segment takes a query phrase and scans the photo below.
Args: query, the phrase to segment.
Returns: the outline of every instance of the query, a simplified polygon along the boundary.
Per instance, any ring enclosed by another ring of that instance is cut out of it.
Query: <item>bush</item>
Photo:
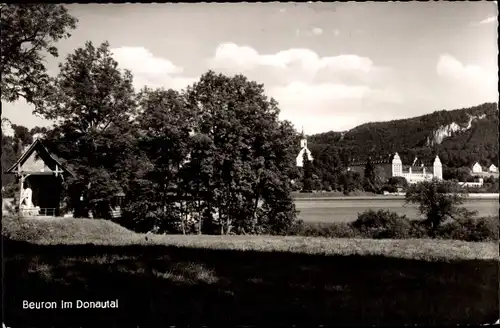
[[[405,216],[401,216],[394,212],[383,210],[374,211],[368,210],[358,215],[358,219],[353,222],[305,222],[299,221],[287,230],[287,235],[310,237],[345,238],[399,239],[408,239],[431,238],[460,240],[474,242],[498,241],[499,237],[499,217],[468,218],[451,221],[440,226],[437,231],[433,232],[429,227],[424,220],[410,220]]]
[[[383,239],[381,238],[401,239],[412,238],[413,224],[406,216],[401,216],[394,212],[383,210],[374,211],[372,210],[368,210],[358,215],[358,219],[350,224],[354,229],[358,230],[361,235],[366,238]]]
[[[408,183],[406,179],[403,177],[392,177],[390,178],[389,178],[387,183],[397,188],[400,187],[400,188],[404,188],[408,187]]]
[[[292,229],[288,231],[288,235],[291,235],[307,237],[316,237],[339,238],[352,238],[359,237],[359,232],[357,231],[346,222],[336,222],[332,223],[314,222],[308,222],[306,223],[302,222],[301,224],[297,225]]]
[[[499,239],[499,217],[474,218],[462,219],[450,222],[443,225],[433,234],[423,220],[410,220],[404,216],[400,216],[396,213],[384,210],[375,211],[370,210],[360,214],[357,220],[353,222],[334,222],[330,223],[324,222],[305,222],[299,221],[287,230],[286,234],[292,236],[315,237],[338,238],[361,238],[384,239],[408,239],[431,238],[460,240],[474,242],[480,242],[495,241]]]
[[[2,198],[11,198],[15,197],[15,194],[17,190],[18,186],[15,184],[10,184],[2,187],[4,187],[4,189],[2,191]]]
[[[484,217],[482,218],[468,218],[452,221],[441,226],[436,232],[436,237],[442,239],[452,239],[476,242],[483,241],[497,241],[499,238],[499,217]]]
[[[388,191],[386,192],[393,193],[398,192],[398,188],[396,186],[388,184],[386,184],[382,187],[381,191],[383,192]]]

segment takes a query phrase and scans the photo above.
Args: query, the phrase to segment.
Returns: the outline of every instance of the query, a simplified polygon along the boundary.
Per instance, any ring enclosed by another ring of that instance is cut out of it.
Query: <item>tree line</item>
[[[14,125],[15,137],[2,139],[2,164],[3,170],[32,139],[33,133],[43,133],[43,143],[77,175],[65,181],[65,206],[80,217],[92,216],[110,218],[109,209],[118,193],[125,194],[122,224],[141,231],[151,230],[188,233],[281,233],[296,221],[297,214],[291,194],[292,190],[340,190],[346,193],[361,189],[379,192],[387,185],[398,186],[400,181],[390,181],[368,163],[363,177],[347,169],[352,160],[368,154],[374,159],[401,148],[411,152],[418,148],[416,131],[447,122],[452,118],[466,119],[462,112],[439,112],[436,119],[430,116],[410,119],[411,129],[403,120],[386,123],[368,123],[345,134],[328,133],[311,137],[311,150],[316,161],[310,163],[306,158],[302,170],[295,166],[299,137],[290,122],[279,120],[279,103],[265,95],[264,86],[239,75],[227,76],[208,71],[195,83],[180,91],[162,88],[134,90],[132,72],[121,69],[113,58],[107,41],[98,45],[88,42],[67,56],[59,66],[59,74],[53,78],[47,74],[43,55],[58,57],[56,42],[71,36],[70,32],[78,23],[62,5],[1,5],[2,23],[2,100],[12,102],[22,98],[34,105],[34,114],[55,121],[54,127],[29,129]],[[474,128],[468,141],[478,144],[490,137],[490,133]],[[481,110],[488,115],[491,104],[485,104]],[[495,150],[489,144],[480,149]],[[2,186],[10,183],[2,178]]]
[[[145,231],[155,228],[160,231],[173,231],[207,233],[254,233],[262,230],[279,233],[297,219],[291,194],[289,173],[294,170],[294,151],[297,134],[290,122],[280,121],[278,103],[264,94],[264,86],[239,75],[230,77],[210,71],[202,75],[198,81],[181,91],[163,88],[134,90],[132,72],[121,69],[112,56],[107,42],[98,45],[88,42],[67,56],[59,66],[59,74],[53,78],[47,74],[42,53],[57,57],[56,41],[68,37],[78,22],[63,5],[2,5],[2,100],[11,102],[23,98],[35,106],[34,114],[56,122],[53,127],[44,132],[43,141],[47,148],[64,162],[77,175],[65,181],[65,203],[68,210],[74,210],[77,217],[86,217],[89,212],[98,217],[109,218],[109,208],[118,192],[125,194],[123,224]],[[19,153],[18,145],[12,145],[12,139],[10,158]],[[23,146],[31,140],[22,140]]]

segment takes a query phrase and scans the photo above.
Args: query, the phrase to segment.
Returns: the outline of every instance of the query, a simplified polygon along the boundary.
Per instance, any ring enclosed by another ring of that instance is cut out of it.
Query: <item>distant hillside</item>
[[[313,135],[308,137],[310,148],[316,158],[327,149],[335,148],[336,152],[343,155],[345,161],[364,161],[368,156],[379,159],[386,159],[396,151],[403,157],[403,161],[412,161],[415,156],[429,158],[437,153],[445,165],[451,167],[458,167],[469,166],[478,160],[484,166],[492,164],[498,165],[499,148],[498,143],[498,107],[496,103],[486,103],[475,107],[447,111],[443,110],[417,117],[383,122],[367,123],[356,127],[346,132],[330,132]]]

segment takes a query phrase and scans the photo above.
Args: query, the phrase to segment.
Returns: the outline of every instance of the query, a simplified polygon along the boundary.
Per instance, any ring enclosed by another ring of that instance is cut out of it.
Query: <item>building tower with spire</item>
[[[303,167],[303,159],[304,153],[306,153],[309,160],[312,161],[314,160],[310,151],[307,147],[307,139],[302,126],[302,128],[300,144],[301,149],[299,153],[296,158],[296,166],[301,167]]]

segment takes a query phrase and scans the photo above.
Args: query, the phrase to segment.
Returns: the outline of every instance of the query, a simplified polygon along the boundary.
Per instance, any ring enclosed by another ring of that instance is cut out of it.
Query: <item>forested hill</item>
[[[364,161],[368,156],[379,159],[388,157],[396,151],[403,156],[403,161],[410,161],[416,156],[428,158],[438,153],[444,165],[451,167],[460,167],[469,166],[478,161],[483,165],[498,164],[499,143],[498,138],[498,103],[485,103],[479,106],[454,110],[444,110],[412,118],[381,122],[367,123],[356,127],[346,132],[330,132],[313,135],[308,137],[310,148],[316,158],[328,149],[343,154],[345,158],[351,161]]]

